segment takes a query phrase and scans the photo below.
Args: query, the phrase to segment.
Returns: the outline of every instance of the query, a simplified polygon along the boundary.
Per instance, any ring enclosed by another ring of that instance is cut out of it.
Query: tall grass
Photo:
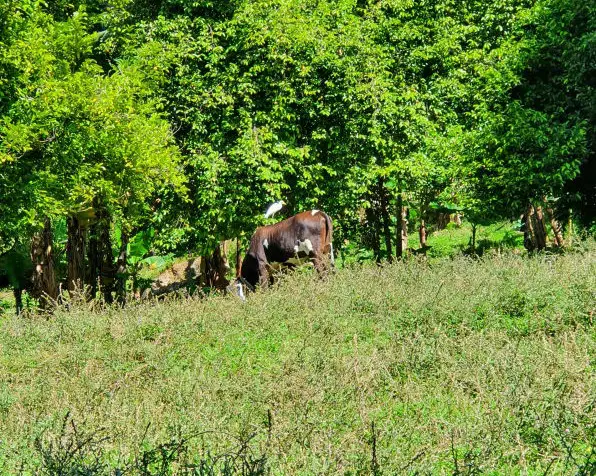
[[[204,474],[415,473],[592,473],[596,468],[595,356],[596,250],[564,255],[527,258],[510,254],[474,259],[461,257],[430,264],[416,260],[380,267],[371,265],[342,269],[324,281],[305,270],[284,278],[273,289],[251,295],[245,305],[230,296],[148,303],[95,313],[80,307],[57,313],[51,319],[4,317],[0,329],[0,472],[54,474]]]

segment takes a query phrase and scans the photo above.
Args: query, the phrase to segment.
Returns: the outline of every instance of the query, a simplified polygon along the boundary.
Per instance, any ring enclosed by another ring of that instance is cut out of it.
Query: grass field
[[[507,252],[478,259],[459,257],[428,262],[414,260],[381,267],[370,265],[343,268],[323,282],[307,271],[294,273],[266,292],[251,295],[244,306],[231,296],[148,303],[98,312],[79,306],[51,317],[0,317],[0,473],[50,474],[315,474],[326,473],[363,474],[427,473],[440,474],[593,474],[596,469],[596,334],[593,320],[596,304],[596,249],[591,245],[586,249],[561,255],[543,255],[529,258]]]

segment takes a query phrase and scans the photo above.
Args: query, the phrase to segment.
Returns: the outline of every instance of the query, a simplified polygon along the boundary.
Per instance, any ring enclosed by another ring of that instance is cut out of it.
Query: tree
[[[151,199],[163,189],[183,191],[184,176],[179,166],[179,155],[167,122],[160,116],[158,104],[149,98],[149,82],[137,68],[123,61],[108,75],[90,56],[97,38],[96,33],[87,33],[88,26],[86,12],[82,8],[64,22],[56,22],[50,15],[36,10],[32,12],[20,39],[5,49],[3,57],[11,61],[19,87],[0,127],[2,172],[0,187],[12,213],[2,217],[1,230],[30,234],[56,217],[69,217],[69,268],[68,287],[82,286],[85,275],[84,259],[85,229],[99,213],[106,228],[117,220],[125,235],[146,221]],[[110,246],[102,248],[104,253],[111,253]]]

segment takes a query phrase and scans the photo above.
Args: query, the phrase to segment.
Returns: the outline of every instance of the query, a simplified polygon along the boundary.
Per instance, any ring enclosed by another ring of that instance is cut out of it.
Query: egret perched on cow
[[[264,216],[267,218],[271,217],[276,213],[281,210],[286,203],[282,200],[279,201],[274,203],[269,207]]]

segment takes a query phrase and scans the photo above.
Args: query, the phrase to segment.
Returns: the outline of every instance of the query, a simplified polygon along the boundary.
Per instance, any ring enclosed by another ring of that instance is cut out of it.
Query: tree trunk
[[[420,220],[419,231],[419,237],[420,247],[425,249],[426,245],[427,235],[425,222],[424,218]]]
[[[100,271],[100,282],[102,289],[104,300],[107,304],[111,304],[113,301],[112,293],[114,288],[116,273],[117,269],[113,259],[112,244],[110,236],[110,222],[107,216],[100,230],[99,240],[102,259],[101,258]]]
[[[547,206],[546,210],[554,237],[554,242],[557,247],[564,247],[564,242],[563,237],[562,228],[556,217],[554,210],[552,207]]]
[[[108,212],[97,203],[95,206],[97,221],[90,227],[88,250],[88,267],[87,282],[90,288],[90,298],[95,298],[98,291],[98,285],[103,294],[105,302],[109,304],[113,301],[112,296],[115,281],[116,267],[113,260],[112,251],[112,245],[110,235],[110,218]]]
[[[395,228],[396,234],[396,256],[398,259],[402,257],[404,253],[402,237],[401,215],[401,211],[403,207],[403,198],[401,194],[402,193],[398,193],[396,200],[396,230]]]
[[[524,230],[524,246],[527,251],[531,252],[535,250],[536,246],[534,228],[534,206],[530,203],[527,207],[526,212],[524,216],[524,221],[525,225]]]
[[[240,277],[241,273],[242,262],[242,258],[239,238],[236,238],[236,258],[235,262],[236,272],[236,278]]]
[[[450,222],[450,215],[446,213],[438,213],[436,227],[437,225],[437,230],[442,230],[446,228],[448,223]]]
[[[373,207],[366,208],[366,220],[367,224],[366,237],[366,244],[372,248],[376,262],[378,263],[381,261],[380,248],[380,238],[378,232],[377,222]]]
[[[67,218],[67,250],[66,248],[68,266],[67,273],[67,288],[69,292],[77,290],[84,291],[85,265],[85,230],[81,226],[77,217],[72,216]]]
[[[534,217],[535,221],[534,226],[534,230],[536,241],[536,246],[538,250],[542,250],[546,248],[547,242],[547,232],[544,220],[543,211],[540,205],[535,208],[535,212]]]
[[[459,213],[455,213],[454,221],[456,225],[456,226],[461,227],[462,223],[461,214]]]
[[[471,252],[475,254],[476,252],[475,245],[476,247],[476,239],[477,225],[476,223],[472,223],[472,234],[470,242]]]
[[[400,258],[404,256],[407,251],[408,244],[407,237],[407,208],[403,204],[403,197],[400,192],[397,197],[397,205],[396,210],[397,214],[396,231],[396,239],[397,243],[396,250],[396,257]]]
[[[422,249],[426,248],[427,237],[427,233],[425,220],[426,214],[426,206],[424,205],[420,207],[420,215],[419,234],[419,238],[420,246]]]
[[[401,235],[402,249],[407,255],[408,245],[408,208],[404,205],[401,210]]]
[[[121,232],[121,245],[119,254],[116,263],[116,284],[115,289],[117,302],[123,307],[126,303],[126,292],[127,270],[127,248],[129,236],[123,229]]]
[[[88,298],[92,299],[96,297],[98,285],[98,278],[100,273],[101,261],[100,241],[99,237],[100,231],[99,221],[90,226],[87,250],[87,269],[86,282],[89,288]],[[101,212],[97,211],[97,215],[99,216]]]
[[[383,229],[383,233],[385,241],[388,262],[392,262],[393,258],[392,251],[392,239],[391,234],[390,219],[388,207],[388,200],[387,191],[384,185],[384,182],[382,178],[379,178],[378,187],[379,187],[380,205],[380,212],[382,220]]]
[[[566,242],[567,246],[571,246],[572,245],[573,237],[573,214],[572,209],[569,209],[569,214],[567,226],[567,238]]]
[[[50,309],[56,301],[58,297],[58,291],[55,273],[53,251],[53,235],[50,220],[46,219],[44,223],[44,229],[40,232],[34,235],[31,242],[31,250],[30,254],[34,269],[32,279],[32,295],[39,300],[40,308],[46,310]]]
[[[225,242],[217,245],[211,256],[204,258],[206,265],[205,273],[206,277],[206,283],[209,287],[213,287],[217,289],[224,289],[230,284],[226,277],[227,272],[229,268],[226,251],[227,246]]]
[[[222,260],[227,271],[230,269],[228,257],[230,242],[230,240],[226,240],[221,243],[221,254]]]

